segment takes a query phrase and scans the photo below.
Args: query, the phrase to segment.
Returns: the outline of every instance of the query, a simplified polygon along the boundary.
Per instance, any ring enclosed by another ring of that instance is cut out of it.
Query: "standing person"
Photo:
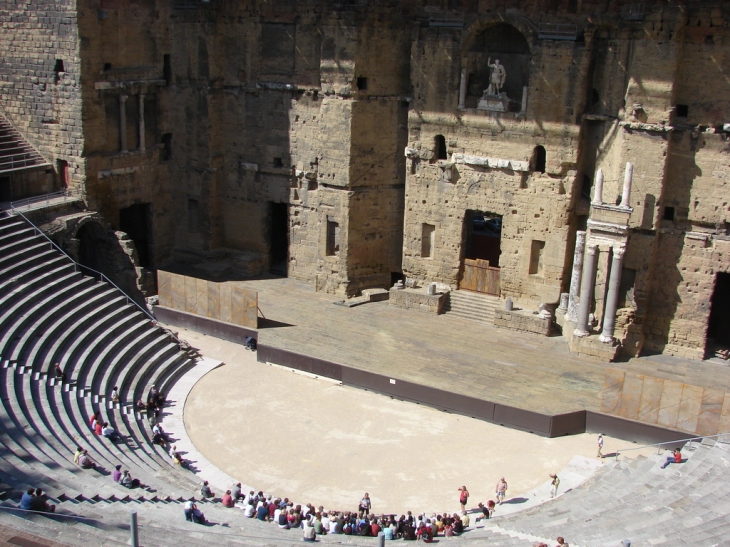
[[[552,478],[551,486],[550,497],[553,498],[557,495],[557,491],[560,483],[560,480],[556,474],[552,474],[548,475]]]
[[[469,494],[468,490],[467,490],[466,486],[461,486],[458,490],[460,491],[459,500],[460,506],[461,504],[461,509],[462,511],[466,510],[466,505],[468,500]]]
[[[501,477],[497,484],[496,489],[497,504],[501,505],[504,500],[507,488],[508,488],[507,482],[505,481],[504,477]]]
[[[367,492],[366,492],[363,497],[360,501],[358,510],[364,515],[362,516],[367,516],[371,508],[371,501]]]
[[[119,393],[118,386],[114,386],[114,387],[111,394],[111,398],[114,403],[118,403],[119,401]]]
[[[603,434],[599,433],[597,440],[597,457],[599,458],[603,458],[602,450],[604,443]]]

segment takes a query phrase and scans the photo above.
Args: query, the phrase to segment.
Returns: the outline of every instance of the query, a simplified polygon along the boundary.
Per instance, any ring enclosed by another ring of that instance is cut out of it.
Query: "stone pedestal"
[[[482,97],[478,103],[477,110],[482,110],[500,112],[507,112],[509,109],[509,100],[505,93],[498,95],[487,95]]]

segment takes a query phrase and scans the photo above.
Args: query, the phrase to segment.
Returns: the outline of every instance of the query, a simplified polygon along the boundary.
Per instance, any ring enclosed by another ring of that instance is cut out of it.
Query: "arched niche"
[[[477,108],[479,102],[490,85],[490,76],[493,69],[490,64],[494,65],[497,59],[507,73],[500,91],[510,100],[505,110],[512,112],[520,112],[522,105],[523,88],[529,84],[530,45],[524,34],[510,23],[496,22],[475,30],[464,48],[463,56],[468,75],[465,108]]]

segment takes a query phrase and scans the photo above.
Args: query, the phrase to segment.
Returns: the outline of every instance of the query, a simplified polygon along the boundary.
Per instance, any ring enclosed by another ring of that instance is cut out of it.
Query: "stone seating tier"
[[[61,513],[81,515],[87,520],[67,521],[58,517],[0,510],[0,523],[71,545],[129,545],[128,519],[131,508],[139,512],[141,545],[207,547],[212,541],[227,545],[298,544],[302,534],[244,518],[241,511],[221,507],[217,502],[199,501],[209,520],[226,526],[206,527],[183,521],[182,503],[198,493],[199,482],[192,472],[173,466],[165,450],[151,444],[151,432],[144,413],[134,409],[133,402],[144,397],[153,384],[166,394],[196,362],[180,351],[176,341],[111,287],[80,275],[69,260],[54,249],[18,216],[0,215],[0,396],[0,479],[5,485],[0,505],[15,507],[21,493],[29,486],[44,488]],[[616,462],[609,460],[591,480],[547,503],[522,512],[495,518],[450,543],[504,546],[530,545],[537,539],[553,545],[555,536],[562,535],[573,545],[616,545],[625,537],[637,544],[667,545],[672,544],[713,545],[730,536],[730,515],[727,447],[724,443],[706,442],[684,450],[687,462],[659,469],[665,455]],[[98,410],[126,439],[116,444],[95,435],[88,426],[89,415]],[[151,488],[129,490],[111,480],[110,473],[118,463]],[[82,470],[72,462],[75,446],[85,447],[102,470]],[[323,543],[375,544],[375,539],[325,535]],[[61,362],[68,380],[61,382],[49,373],[49,364]],[[120,387],[121,403],[113,404],[108,397],[114,384]]]

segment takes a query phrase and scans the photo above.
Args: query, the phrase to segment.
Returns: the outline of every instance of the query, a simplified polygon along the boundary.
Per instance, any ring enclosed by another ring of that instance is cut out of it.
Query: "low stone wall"
[[[549,336],[551,332],[552,321],[552,317],[541,317],[540,315],[524,310],[514,310],[510,311],[502,310],[495,310],[494,315],[494,326],[502,328],[507,328],[524,332],[528,332],[538,334],[545,336]]]
[[[425,289],[399,289],[391,288],[389,292],[389,304],[395,306],[410,309],[414,309],[431,313],[440,314],[447,297],[447,293],[431,295],[426,294]]]
[[[258,292],[236,286],[230,283],[219,283],[158,270],[157,275],[158,281],[159,305],[165,307],[250,328],[257,328],[258,304]]]

